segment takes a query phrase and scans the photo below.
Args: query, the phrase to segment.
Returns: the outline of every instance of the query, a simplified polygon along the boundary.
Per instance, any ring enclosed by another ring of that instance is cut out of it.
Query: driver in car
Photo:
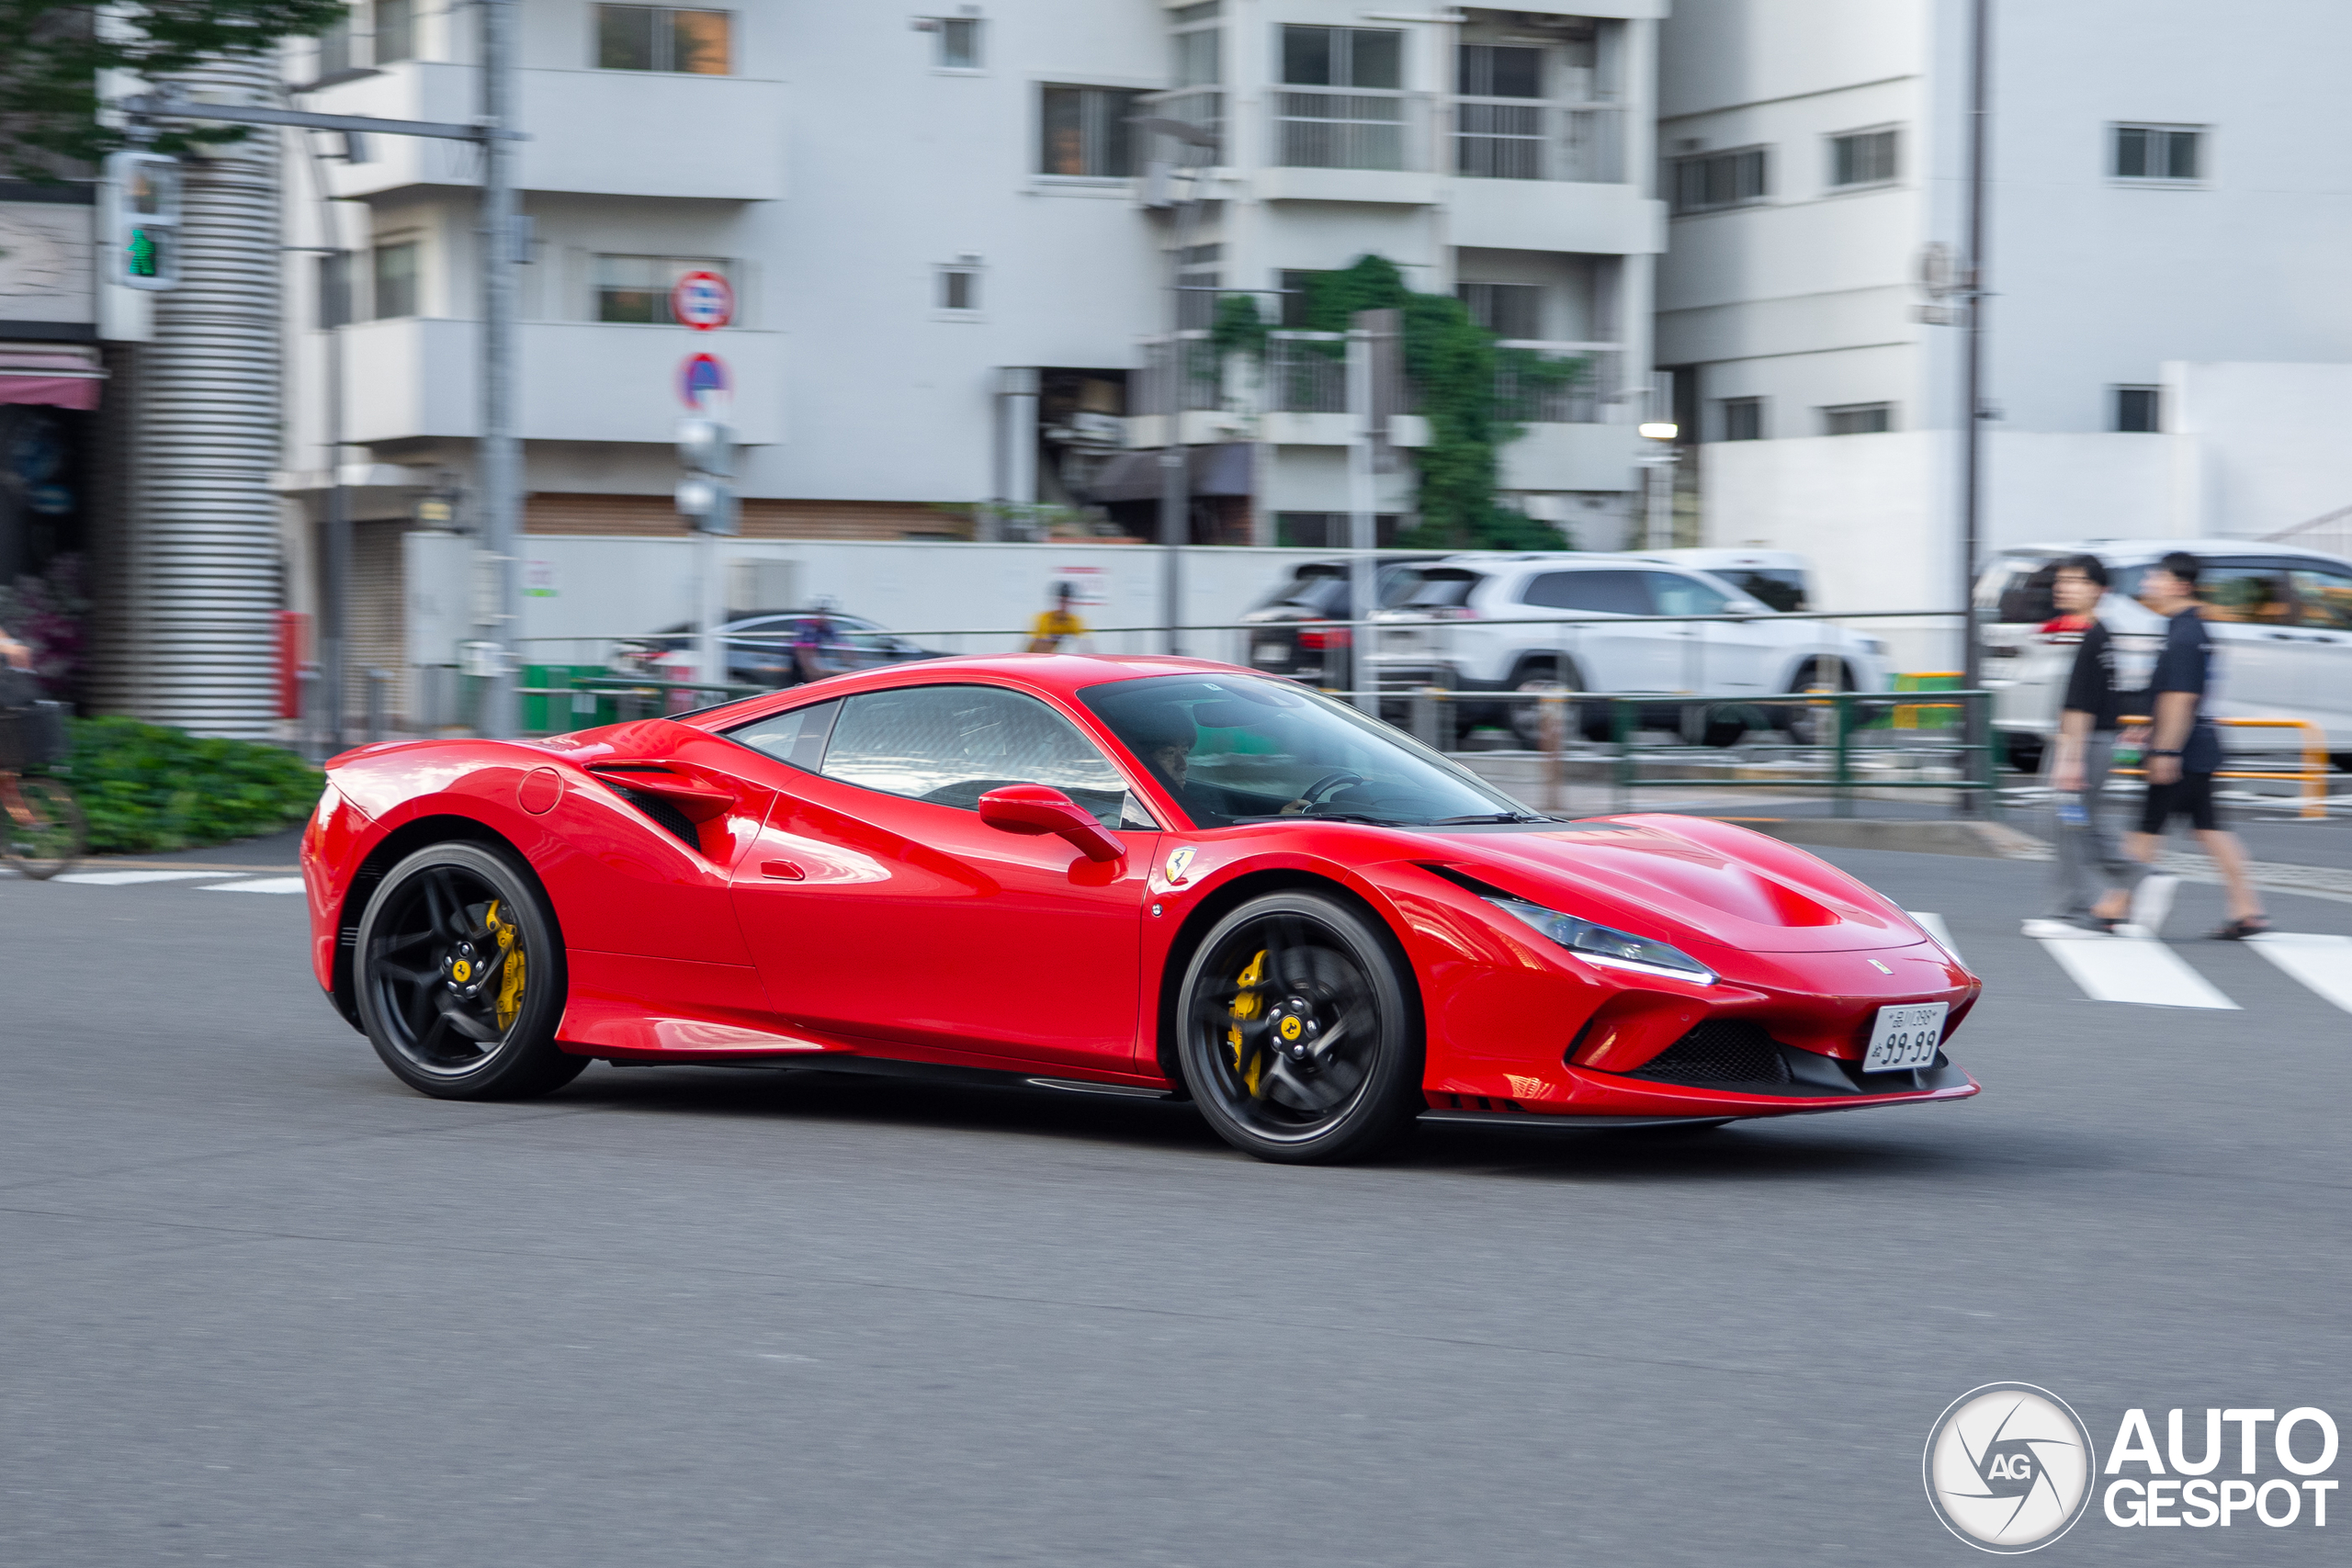
[[[1159,722],[1153,732],[1144,737],[1138,748],[1145,761],[1161,778],[1190,814],[1206,822],[1236,814],[1228,804],[1204,787],[1187,784],[1190,755],[1197,742],[1198,728],[1184,713],[1170,709],[1153,716]],[[1279,815],[1305,813],[1310,804],[1302,796],[1279,807]]]

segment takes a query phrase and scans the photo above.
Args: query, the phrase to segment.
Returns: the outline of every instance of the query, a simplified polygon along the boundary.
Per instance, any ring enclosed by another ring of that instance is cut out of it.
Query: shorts
[[[2149,784],[2142,809],[2138,829],[2144,834],[2162,834],[2168,818],[2186,815],[2196,830],[2215,830],[2219,826],[2213,795],[2213,775],[2209,773],[2185,773],[2172,784]]]

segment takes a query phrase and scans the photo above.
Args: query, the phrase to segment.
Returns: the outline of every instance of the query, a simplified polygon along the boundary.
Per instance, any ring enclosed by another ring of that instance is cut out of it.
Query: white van
[[[2033,766],[2045,739],[2054,732],[2075,641],[2040,629],[2056,615],[2051,587],[2061,560],[2091,554],[2106,564],[2111,580],[2103,616],[2120,637],[2154,638],[2162,620],[2134,599],[2142,575],[2168,551],[2186,550],[2202,562],[2199,589],[2216,653],[2209,710],[2217,716],[2306,719],[2324,729],[2330,752],[2352,752],[2352,559],[2258,540],[2199,538],[2107,540],[2018,547],[2001,551],[1978,579],[1975,592],[1984,687],[1996,693],[1993,721],[2019,765]],[[2280,731],[2259,741],[2241,736],[2231,743],[2241,750],[2290,750],[2296,742],[2292,732]]]

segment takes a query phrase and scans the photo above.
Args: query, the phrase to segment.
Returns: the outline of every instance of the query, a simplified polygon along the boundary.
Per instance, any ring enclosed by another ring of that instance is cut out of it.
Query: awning
[[[1189,493],[1196,497],[1249,496],[1251,492],[1252,446],[1245,442],[1185,447]],[[1157,499],[1160,493],[1159,460],[1162,449],[1136,449],[1113,455],[1086,487],[1087,499],[1104,503]]]
[[[96,410],[107,374],[95,348],[52,344],[0,344],[0,404],[35,404],[85,411]]]

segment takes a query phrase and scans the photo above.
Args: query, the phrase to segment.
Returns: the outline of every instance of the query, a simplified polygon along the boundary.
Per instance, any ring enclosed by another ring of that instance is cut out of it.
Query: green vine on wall
[[[1501,348],[1495,335],[1476,324],[1459,299],[1410,290],[1394,263],[1368,254],[1345,269],[1306,275],[1303,326],[1311,331],[1345,333],[1360,310],[1396,309],[1401,315],[1405,372],[1429,429],[1429,443],[1412,453],[1419,475],[1418,525],[1399,536],[1398,545],[1424,548],[1556,549],[1570,546],[1559,529],[1498,502],[1496,496],[1499,448],[1525,433],[1518,414],[1531,400],[1589,377],[1589,361],[1548,359],[1531,351]],[[1221,297],[1210,334],[1221,352],[1263,355],[1269,330],[1251,295]],[[1504,408],[1496,397],[1499,372],[1515,387],[1517,407]],[[1317,344],[1322,352],[1343,355],[1343,344]]]

